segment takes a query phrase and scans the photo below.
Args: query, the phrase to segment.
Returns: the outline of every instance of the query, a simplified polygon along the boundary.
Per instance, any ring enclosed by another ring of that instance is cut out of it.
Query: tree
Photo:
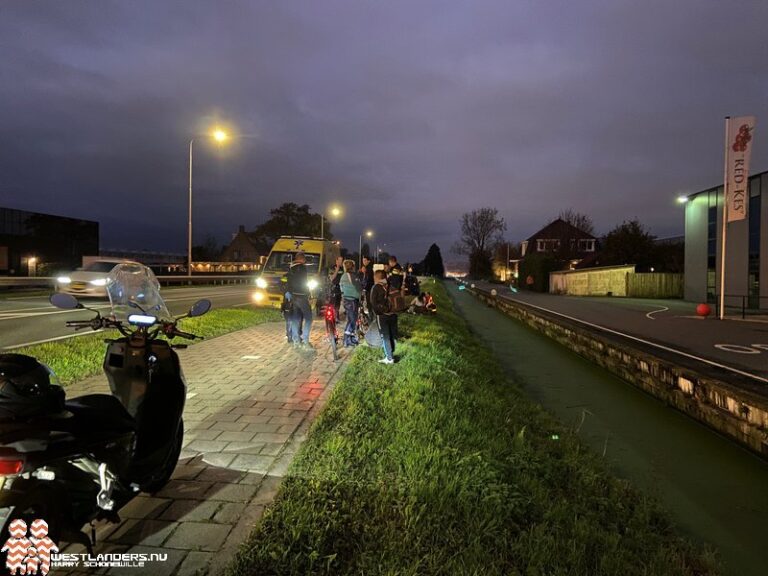
[[[431,276],[444,277],[445,271],[440,249],[436,244],[432,244],[429,249],[421,265],[422,273]]]
[[[491,259],[494,246],[500,241],[502,233],[507,229],[503,218],[499,217],[497,209],[486,207],[466,213],[462,216],[461,223],[462,236],[458,243],[453,247],[454,252],[469,256],[469,277],[488,278],[493,275]]]
[[[648,270],[652,264],[656,251],[655,238],[638,220],[624,221],[624,222],[610,231],[605,238],[603,245],[601,265],[611,265],[636,264],[638,271]]]
[[[202,262],[213,262],[217,261],[221,255],[222,249],[215,237],[209,234],[208,233],[202,245],[194,246],[192,248],[192,257],[193,261]]]
[[[321,215],[311,212],[308,204],[298,205],[290,201],[270,211],[270,218],[259,226],[250,234],[255,244],[261,249],[268,251],[277,239],[281,236],[308,236],[319,237],[321,230]],[[333,239],[330,229],[331,225],[327,220],[324,224],[325,238]]]
[[[594,236],[594,226],[591,217],[585,214],[578,212],[571,208],[569,208],[560,212],[559,218],[583,232],[592,236]]]

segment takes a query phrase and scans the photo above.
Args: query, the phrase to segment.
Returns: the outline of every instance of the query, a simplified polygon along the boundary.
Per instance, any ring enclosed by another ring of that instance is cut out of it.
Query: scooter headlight
[[[307,288],[308,286],[309,290],[313,290],[317,288],[318,286],[318,281],[314,279],[310,279],[307,283]]]

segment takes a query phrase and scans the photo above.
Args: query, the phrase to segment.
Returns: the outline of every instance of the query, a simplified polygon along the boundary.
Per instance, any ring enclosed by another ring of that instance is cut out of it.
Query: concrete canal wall
[[[748,448],[768,460],[768,394],[755,382],[750,382],[745,378],[733,377],[725,371],[699,369],[691,362],[682,361],[671,352],[665,352],[601,330],[503,298],[499,298],[477,288],[470,291],[482,301],[540,332],[644,391]]]

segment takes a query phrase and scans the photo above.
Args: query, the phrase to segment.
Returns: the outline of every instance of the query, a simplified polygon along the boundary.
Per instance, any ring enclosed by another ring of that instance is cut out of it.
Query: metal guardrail
[[[158,276],[161,285],[168,286],[197,285],[223,285],[252,284],[255,278],[255,274],[243,275],[231,275],[225,276],[200,274],[191,276]],[[55,287],[56,277],[0,277],[0,288],[11,288],[48,287]]]

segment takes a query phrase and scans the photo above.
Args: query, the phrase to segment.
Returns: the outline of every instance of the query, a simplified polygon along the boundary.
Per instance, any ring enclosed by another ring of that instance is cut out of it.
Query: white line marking
[[[102,332],[105,330],[101,329],[99,330],[79,333],[56,337],[48,339],[30,342],[4,347],[4,350],[9,350],[50,342],[68,339]]]
[[[242,360],[258,360],[262,357],[258,355],[246,355],[241,357]]]
[[[658,344],[633,336],[602,326],[595,324],[551,310],[520,300],[512,300],[521,304],[535,308],[573,321],[582,324],[610,333],[614,334],[657,348],[695,360],[744,376],[757,380],[764,383],[768,383],[768,379],[743,371],[672,348]]]
[[[760,354],[761,352],[751,347],[733,344],[714,344],[714,347],[721,350],[735,353],[744,354]]]
[[[661,307],[660,309],[650,312],[646,314],[646,317],[652,320],[656,320],[652,316],[657,313],[669,310],[669,307]]]

